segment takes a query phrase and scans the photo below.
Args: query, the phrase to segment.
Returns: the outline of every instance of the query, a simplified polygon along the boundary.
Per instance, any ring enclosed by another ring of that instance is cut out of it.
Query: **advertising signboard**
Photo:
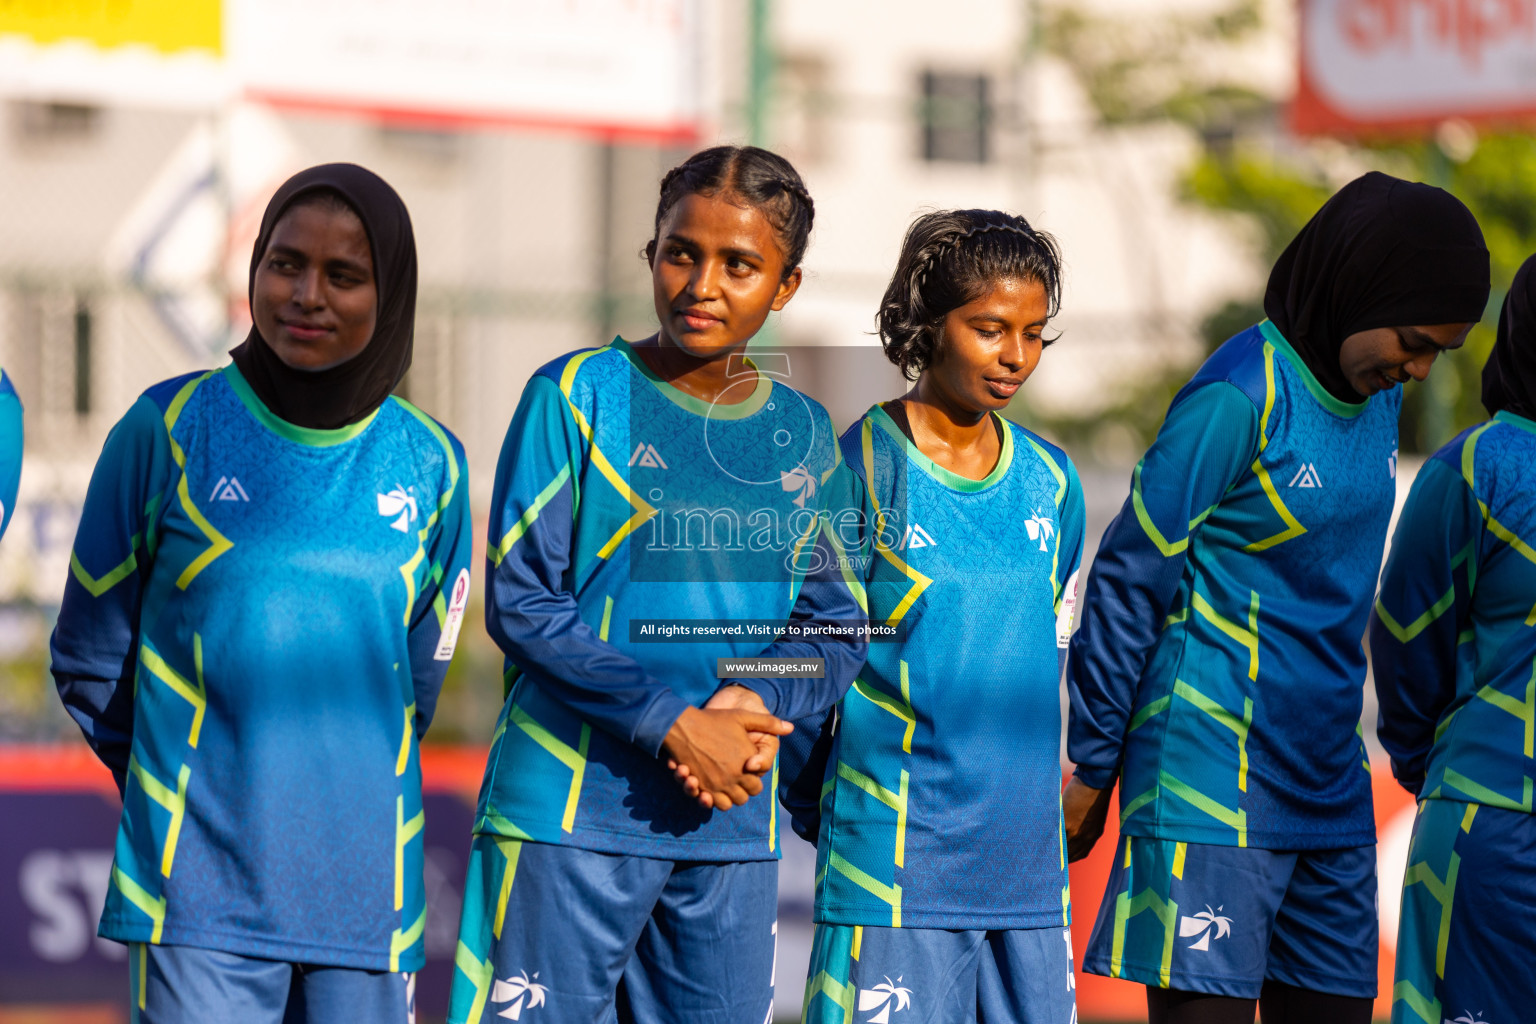
[[[0,747],[0,812],[9,827],[0,831],[0,1024],[39,1017],[9,1015],[48,1009],[49,1019],[126,1024],[126,957],[122,946],[94,937],[106,889],[120,805],[109,776],[83,744],[55,747]],[[476,792],[487,752],[482,748],[425,747],[422,758],[426,809],[427,965],[417,980],[418,1010],[428,1020],[446,1013]],[[1398,903],[1415,805],[1382,765],[1372,770],[1379,846],[1382,925],[1376,1017],[1385,1019],[1390,1011]],[[779,900],[778,1015],[796,1019],[810,940],[812,854],[785,830],[787,844]],[[1120,842],[1113,815],[1091,856],[1071,868],[1073,950],[1080,964]],[[1080,1020],[1145,1021],[1145,992],[1139,984],[1078,973],[1075,980]]]
[[[1421,130],[1452,118],[1471,122],[1512,123],[1536,121],[1536,0],[1506,0],[1496,3],[1469,3],[1462,0],[1300,0],[1298,86],[1292,114],[1293,127],[1301,133],[1354,135]]]

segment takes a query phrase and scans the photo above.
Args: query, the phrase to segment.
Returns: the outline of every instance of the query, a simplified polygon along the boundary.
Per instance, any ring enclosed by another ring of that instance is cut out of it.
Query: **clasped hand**
[[[770,714],[758,694],[741,686],[726,686],[709,699],[703,708],[688,707],[674,723],[663,744],[668,766],[688,796],[697,800],[702,807],[723,811],[739,806],[763,790],[762,776],[772,770],[780,737],[793,731],[793,725]]]

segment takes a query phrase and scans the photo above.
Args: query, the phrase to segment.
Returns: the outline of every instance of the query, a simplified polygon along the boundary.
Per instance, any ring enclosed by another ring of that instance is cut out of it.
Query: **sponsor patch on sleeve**
[[[440,640],[434,655],[435,660],[447,661],[452,658],[462,625],[464,615],[468,604],[470,585],[470,574],[468,569],[462,569],[455,582],[451,592],[448,610],[443,626]]]
[[[1063,589],[1061,599],[1056,628],[1058,649],[1065,649],[1069,643],[1073,627],[1078,576],[1078,572],[1074,571]]]

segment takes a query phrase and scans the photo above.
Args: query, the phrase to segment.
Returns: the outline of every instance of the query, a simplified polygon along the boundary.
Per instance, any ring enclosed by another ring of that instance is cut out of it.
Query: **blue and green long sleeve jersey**
[[[1379,736],[1400,782],[1415,794],[1532,813],[1533,807],[1533,733],[1536,729],[1536,527],[1536,422],[1503,410],[1492,419],[1463,433],[1429,459],[1417,475],[1395,532],[1370,628],[1374,677],[1380,703]]]
[[[1393,503],[1400,390],[1393,388],[1351,406],[1323,390],[1274,325],[1267,321],[1224,342],[1175,398],[1157,438],[1134,471],[1130,497],[1107,530],[1092,566],[1068,663],[1069,717],[1068,752],[1083,783],[1104,789],[1120,774],[1121,830],[1130,835],[1209,844],[1284,849],[1346,848],[1375,842],[1369,768],[1359,728],[1366,665],[1362,642]]]
[[[379,970],[417,970],[424,964],[423,817],[418,742],[430,721],[469,593],[470,524],[463,449],[447,430],[407,403],[391,397],[369,418],[340,430],[301,429],[272,416],[234,367],[169,380],[146,390],[109,435],[89,486],[52,647],[52,670],[65,705],[122,789],[123,810],[100,932],[112,940],[196,946],[255,957]]]
[[[862,634],[794,637],[784,627],[857,623],[864,617],[839,569],[827,522],[848,488],[830,419],[820,405],[742,362],[743,370],[718,404],[705,404],[658,379],[623,338],[560,358],[539,370],[528,383],[507,434],[495,480],[488,547],[486,626],[506,655],[508,694],[495,730],[477,815],[476,832],[618,854],[707,861],[765,860],[778,857],[773,790],[727,812],[708,812],[686,797],[658,755],[668,731],[686,706],[701,705],[719,689],[717,658],[758,656],[825,658],[824,678],[743,679],[776,715],[793,720],[832,706],[865,658]],[[696,632],[669,635],[663,627],[683,620]]]
[[[0,537],[3,537],[13,515],[19,484],[23,450],[23,412],[20,400],[8,376],[0,368]]]
[[[854,470],[862,530],[843,538],[865,592],[871,623],[897,628],[899,641],[871,643],[866,663],[841,703],[826,755],[821,785],[815,921],[833,924],[956,929],[1032,928],[1067,924],[1068,891],[1061,811],[1059,644],[1064,646],[1084,536],[1084,496],[1074,466],[1061,450],[1006,420],[997,466],[981,481],[960,477],[925,456],[878,405],[842,436],[844,459]],[[796,723],[812,736],[816,723]]]

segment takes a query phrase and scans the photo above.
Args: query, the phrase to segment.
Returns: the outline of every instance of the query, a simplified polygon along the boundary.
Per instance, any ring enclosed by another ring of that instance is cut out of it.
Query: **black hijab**
[[[1536,255],[1525,261],[1515,275],[1504,301],[1497,329],[1497,336],[1482,374],[1482,403],[1491,415],[1505,409],[1528,419],[1536,419]]]
[[[312,167],[293,176],[279,188],[266,209],[252,255],[249,290],[252,303],[256,273],[274,230],[284,213],[309,193],[326,190],[339,194],[359,216],[369,239],[374,268],[378,307],[374,332],[366,347],[355,358],[318,372],[295,369],[282,362],[253,325],[245,341],[231,352],[233,361],[261,401],[280,419],[305,428],[336,429],[362,420],[384,403],[411,365],[417,280],[416,248],[408,211],[397,193],[379,176],[355,164],[336,163]]]
[[[1321,207],[1280,256],[1270,275],[1264,301],[1265,313],[1305,362],[1320,384],[1334,397],[1352,404],[1365,400],[1347,383],[1338,356],[1344,339],[1357,332],[1382,327],[1431,325],[1480,320],[1490,289],[1489,254],[1474,216],[1456,197],[1441,189],[1371,171],[1343,187]]]

